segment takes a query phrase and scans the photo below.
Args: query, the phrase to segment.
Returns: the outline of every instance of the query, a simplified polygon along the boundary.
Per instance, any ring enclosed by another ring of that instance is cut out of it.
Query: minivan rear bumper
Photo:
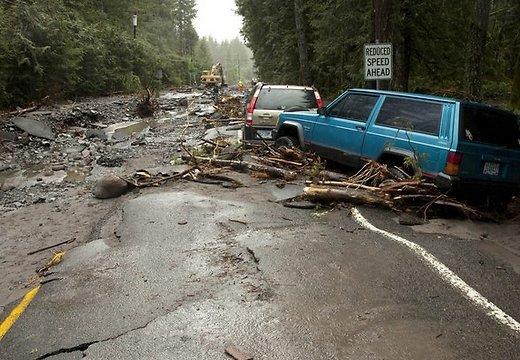
[[[456,191],[461,190],[479,190],[485,192],[510,192],[516,194],[520,193],[520,184],[503,182],[474,180],[468,179],[462,179],[456,176],[451,176],[441,172],[435,178],[435,183],[439,189],[443,191],[452,190]]]
[[[265,140],[274,140],[274,135],[273,130],[275,130],[275,127],[271,126],[243,126],[242,131],[243,136],[243,140],[251,141],[264,139]],[[259,130],[260,132],[264,132],[266,133],[271,132],[271,136],[262,136],[262,139],[259,135]]]

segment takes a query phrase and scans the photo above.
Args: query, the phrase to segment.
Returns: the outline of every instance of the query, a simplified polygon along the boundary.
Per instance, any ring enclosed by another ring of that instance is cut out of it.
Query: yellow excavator
[[[215,87],[215,86],[219,87],[224,86],[225,82],[224,81],[223,68],[221,64],[222,63],[218,63],[214,65],[213,65],[211,70],[207,70],[202,72],[201,79],[201,83],[206,86],[209,87]]]

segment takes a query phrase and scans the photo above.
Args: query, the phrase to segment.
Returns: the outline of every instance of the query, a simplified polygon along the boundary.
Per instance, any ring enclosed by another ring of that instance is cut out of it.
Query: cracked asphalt
[[[464,298],[403,247],[360,227],[350,216],[347,208],[320,212],[285,208],[274,201],[299,191],[299,185],[280,190],[271,182],[260,184],[244,175],[230,174],[241,179],[249,187],[233,190],[207,185],[180,183],[127,196],[119,211],[121,221],[114,236],[96,239],[67,253],[64,262],[56,268],[36,298],[0,344],[0,359],[229,359],[223,350],[231,344],[260,359],[520,359],[520,343],[517,335],[500,325]],[[419,234],[394,222],[390,212],[361,207],[359,211],[375,225],[422,245],[483,295],[516,319],[520,319],[520,275],[474,243],[443,235]]]

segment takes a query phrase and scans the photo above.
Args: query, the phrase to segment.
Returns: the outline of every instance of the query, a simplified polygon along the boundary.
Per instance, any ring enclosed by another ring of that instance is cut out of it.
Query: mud
[[[160,109],[153,117],[141,119],[136,112],[139,99],[133,96],[117,96],[87,99],[76,102],[49,106],[20,118],[0,117],[0,180],[0,272],[3,276],[0,280],[0,310],[7,304],[21,297],[30,285],[36,281],[35,271],[53,255],[51,250],[28,256],[28,252],[63,241],[75,239],[72,243],[52,250],[67,250],[92,241],[102,240],[116,243],[113,234],[118,225],[117,206],[121,200],[103,201],[95,200],[91,194],[91,190],[98,179],[109,173],[130,175],[141,169],[157,169],[164,172],[173,171],[172,160],[177,159],[182,151],[179,146],[180,141],[187,141],[195,144],[207,131],[204,119],[214,112],[213,103],[213,94],[187,89],[191,92],[167,92],[156,100]],[[22,128],[32,133],[24,132]]]

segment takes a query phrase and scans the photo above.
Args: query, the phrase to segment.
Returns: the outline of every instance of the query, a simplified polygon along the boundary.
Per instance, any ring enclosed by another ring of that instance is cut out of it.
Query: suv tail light
[[[252,98],[247,106],[246,113],[246,119],[245,126],[251,127],[253,124],[253,115],[256,105],[260,91],[259,87],[255,92]]]
[[[321,97],[318,91],[316,90],[314,90],[314,94],[315,96],[318,109],[324,107],[324,102]]]
[[[459,174],[460,166],[462,162],[463,155],[462,153],[454,152],[449,152],[447,158],[446,166],[445,168],[445,172],[447,175],[454,176]]]

